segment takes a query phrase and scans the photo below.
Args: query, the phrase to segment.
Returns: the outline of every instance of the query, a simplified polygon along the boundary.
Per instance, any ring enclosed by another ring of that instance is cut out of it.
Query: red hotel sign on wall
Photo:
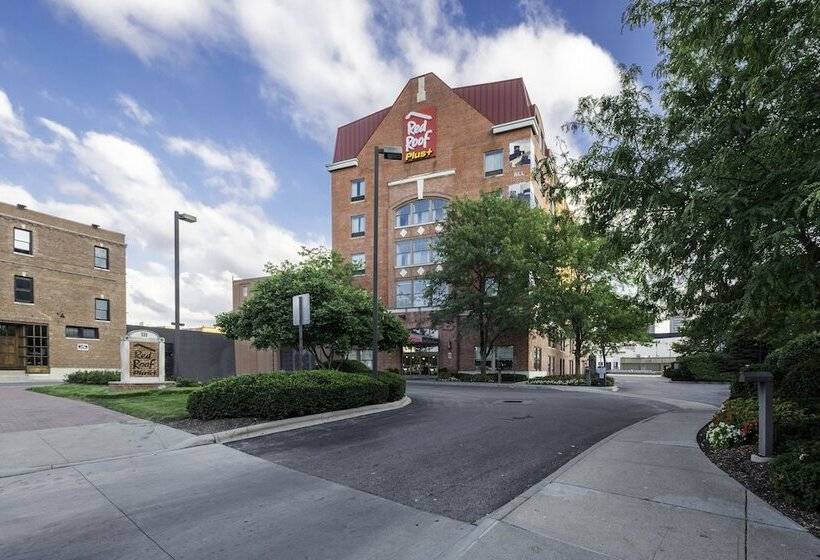
[[[405,163],[435,157],[436,141],[436,108],[432,106],[426,106],[410,112],[404,118],[404,159]]]

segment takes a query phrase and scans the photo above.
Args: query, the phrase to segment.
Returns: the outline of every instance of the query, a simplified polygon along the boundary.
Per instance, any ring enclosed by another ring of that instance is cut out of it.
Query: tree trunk
[[[480,328],[480,355],[481,361],[480,368],[480,372],[482,376],[486,375],[487,346],[486,343],[486,331],[482,321]]]
[[[582,339],[580,329],[575,329],[574,336],[575,340],[573,352],[575,361],[575,369],[576,375],[581,376],[582,374],[581,365]]]

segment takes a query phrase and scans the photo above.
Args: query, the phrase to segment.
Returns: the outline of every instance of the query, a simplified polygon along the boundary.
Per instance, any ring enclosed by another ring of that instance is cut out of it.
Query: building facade
[[[123,234],[33,211],[22,205],[13,205],[0,202],[0,376],[39,379],[61,379],[65,374],[78,369],[120,369],[119,342],[126,332],[126,246]]]
[[[459,328],[458,322],[436,328],[430,323],[431,302],[425,300],[426,275],[436,267],[435,241],[450,200],[459,197],[477,198],[483,193],[498,192],[544,210],[550,206],[531,176],[538,160],[546,155],[541,118],[521,79],[453,88],[431,73],[411,79],[401,91],[393,105],[338,128],[333,160],[327,167],[331,175],[332,247],[360,267],[359,281],[366,289],[372,289],[373,211],[374,146],[401,146],[402,160],[380,160],[379,201],[379,297],[411,330],[411,343],[400,352],[380,355],[381,366],[409,373],[434,373],[443,367],[453,372],[478,369],[477,335]],[[491,368],[537,375],[573,373],[569,344],[525,331],[500,343],[488,362]],[[361,348],[351,356],[370,364],[370,350]]]

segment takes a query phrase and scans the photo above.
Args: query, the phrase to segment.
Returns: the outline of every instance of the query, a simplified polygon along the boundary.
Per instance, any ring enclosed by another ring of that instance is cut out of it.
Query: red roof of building
[[[536,107],[531,102],[522,78],[515,78],[503,81],[453,88],[453,91],[484,116],[494,125],[536,116]],[[388,107],[372,114],[342,126],[338,128],[334,153],[333,162],[342,161],[356,157],[392,107]]]

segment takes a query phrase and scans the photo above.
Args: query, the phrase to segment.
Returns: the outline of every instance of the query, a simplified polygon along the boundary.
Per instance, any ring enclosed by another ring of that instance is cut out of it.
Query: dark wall
[[[234,342],[221,334],[196,331],[180,330],[180,342],[182,354],[180,377],[196,379],[202,381],[223,377],[233,376],[235,371],[235,363]],[[165,352],[166,356],[165,367],[167,376],[172,376],[176,354],[174,346],[174,329],[169,328],[132,325],[127,325],[127,332],[143,329],[153,331],[165,339]]]

